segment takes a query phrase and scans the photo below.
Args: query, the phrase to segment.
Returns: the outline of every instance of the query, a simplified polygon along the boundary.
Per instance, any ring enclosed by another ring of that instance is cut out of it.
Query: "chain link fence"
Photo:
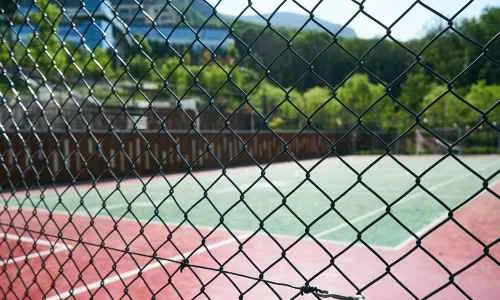
[[[370,1],[277,1],[273,13],[262,14],[251,1],[242,1],[234,17],[219,12],[225,1],[189,0],[165,1],[131,0],[7,0],[1,2],[0,45],[0,245],[0,296],[7,299],[34,298],[64,299],[81,295],[102,298],[229,299],[333,298],[338,299],[384,298],[421,299],[440,297],[451,299],[495,298],[500,278],[498,220],[500,128],[500,8],[492,6],[484,9],[478,17],[465,17],[480,1],[464,1],[445,12],[424,1],[407,1],[398,15],[382,21]],[[399,35],[419,13],[437,20],[436,25],[412,40]],[[332,7],[352,11],[340,26],[317,17]],[[357,21],[379,30],[374,38],[356,37]],[[424,286],[414,282],[441,272],[446,280]],[[218,181],[227,181],[225,199],[213,196]],[[414,202],[406,215],[398,215],[399,205]],[[394,165],[373,177],[368,176],[389,161]],[[467,275],[479,268],[487,269],[490,275]],[[282,11],[291,6],[302,14],[291,16]],[[412,265],[411,258],[419,253],[427,258]],[[454,244],[436,246],[437,236],[447,241]],[[293,197],[299,197],[303,207],[294,208]],[[371,196],[377,204],[363,212]],[[315,204],[321,197],[327,203],[320,210]],[[254,200],[248,195],[266,185]],[[319,177],[314,174],[325,165],[327,170]],[[401,183],[396,177],[408,176],[408,181]],[[430,185],[429,174],[439,174]],[[197,199],[186,204],[183,196]],[[407,265],[415,270],[396,271]],[[298,173],[301,180],[289,182]],[[269,175],[281,167],[277,177]],[[276,204],[267,193],[275,193]],[[156,269],[154,278],[146,272]],[[312,189],[301,193],[306,184]],[[366,194],[355,194],[359,187]],[[212,215],[217,221],[205,222]]]

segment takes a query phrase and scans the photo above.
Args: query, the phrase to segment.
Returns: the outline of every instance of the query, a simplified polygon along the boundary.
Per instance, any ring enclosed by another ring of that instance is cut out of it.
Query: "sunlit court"
[[[13,254],[2,258],[2,265],[20,264],[23,276],[16,278],[17,268],[4,267],[2,281],[27,282],[30,277],[37,280],[28,290],[32,297],[44,296],[55,299],[72,295],[117,295],[126,287],[129,294],[148,298],[153,295],[167,298],[177,293],[190,297],[199,293],[199,287],[210,282],[209,294],[219,299],[231,299],[243,290],[250,297],[265,297],[282,290],[292,297],[296,291],[276,285],[253,285],[249,279],[236,275],[240,273],[277,282],[285,280],[291,285],[301,286],[301,275],[314,276],[319,270],[328,269],[311,281],[311,285],[328,285],[343,293],[355,293],[345,276],[358,287],[370,284],[369,278],[387,274],[387,268],[419,297],[446,283],[450,272],[457,272],[482,255],[481,268],[471,268],[455,276],[458,282],[485,281],[485,287],[467,286],[473,295],[488,297],[498,293],[495,258],[499,254],[496,241],[499,205],[495,195],[500,189],[498,180],[499,158],[490,156],[441,157],[437,156],[356,156],[306,160],[295,163],[280,163],[259,167],[240,167],[183,174],[159,176],[67,186],[1,194],[5,204],[2,220],[3,246]],[[384,280],[382,284],[369,287],[364,294],[376,298],[388,291],[405,294],[396,281]],[[145,278],[155,278],[147,292],[141,287]],[[186,259],[191,264],[181,271],[178,264]],[[446,258],[442,265],[433,264],[434,258]],[[221,267],[231,273],[224,276],[216,274]],[[49,278],[57,278],[57,286],[51,286]],[[446,219],[451,214],[461,225]],[[43,261],[46,271],[37,272]],[[82,277],[77,275],[77,269],[85,270]],[[447,290],[444,295],[453,297],[453,292]],[[465,232],[461,226],[473,226]]]

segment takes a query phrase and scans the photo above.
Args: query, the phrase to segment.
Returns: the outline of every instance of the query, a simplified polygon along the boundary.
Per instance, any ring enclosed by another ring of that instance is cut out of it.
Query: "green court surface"
[[[157,175],[151,178],[127,179],[119,183],[113,182],[98,183],[94,186],[87,184],[18,192],[14,195],[2,194],[7,206],[29,208],[35,207],[66,213],[94,216],[98,215],[111,217],[116,220],[125,218],[138,220],[145,223],[149,221],[196,226],[224,228],[234,231],[258,231],[261,223],[267,233],[299,236],[308,231],[316,238],[340,242],[352,242],[361,231],[363,240],[375,246],[396,247],[411,237],[410,233],[395,221],[395,217],[410,230],[417,233],[447,215],[448,211],[445,206],[453,209],[484,191],[484,182],[452,157],[443,158],[438,156],[396,156],[398,161],[420,177],[420,183],[428,192],[417,186],[415,177],[389,156],[347,156],[340,158],[329,158],[318,164],[318,160],[301,161],[302,168],[295,162],[275,163],[266,168],[264,175],[258,166],[227,169],[226,174],[219,170],[203,171],[190,174]],[[488,180],[490,186],[499,178],[500,156],[459,156],[460,160]],[[399,199],[398,203],[391,206],[390,211],[393,217],[387,214],[387,205],[383,202],[392,203]],[[373,226],[365,227],[381,217]],[[358,175],[373,162],[372,167]],[[347,224],[343,218],[349,221],[355,228]]]

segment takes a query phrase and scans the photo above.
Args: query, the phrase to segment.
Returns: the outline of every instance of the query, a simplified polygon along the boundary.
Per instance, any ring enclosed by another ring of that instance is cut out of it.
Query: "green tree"
[[[321,129],[333,129],[337,127],[336,120],[338,117],[341,110],[341,106],[335,98],[334,100],[330,89],[325,87],[315,87],[304,92],[302,104],[299,107],[304,113],[310,117],[314,126]]]
[[[258,112],[264,116],[266,116],[272,112],[274,108],[278,106],[285,98],[286,92],[280,88],[276,86],[271,84],[267,81],[263,81],[263,82],[259,84],[258,88],[249,96],[249,100],[252,105],[258,110]]]
[[[362,114],[366,110],[384,94],[384,87],[379,84],[375,84],[371,83],[367,75],[363,74],[355,74],[338,89],[337,96],[348,108],[358,115]],[[376,105],[363,115],[361,119],[364,124],[373,127],[382,127],[383,118],[381,118],[381,112],[387,108],[386,101],[380,101],[382,102]],[[350,127],[357,123],[357,117],[345,108],[339,113],[336,123],[343,127]]]
[[[470,123],[473,110],[469,107],[450,91],[446,86],[434,84],[429,92],[424,99],[424,105],[425,111],[423,115],[423,119],[424,123],[436,129],[439,128],[446,128],[461,127]]]
[[[262,81],[259,85],[249,97],[249,101],[257,110],[262,115],[268,118],[270,127],[274,129],[281,129],[286,128],[291,129],[295,129],[299,126],[305,124],[305,118],[300,115],[300,114],[294,106],[299,106],[303,105],[303,97],[297,90],[287,89],[283,89],[266,81]]]
[[[34,68],[36,63],[38,68],[46,77],[53,78],[56,72],[55,67],[62,72],[68,64],[68,51],[61,42],[58,37],[58,30],[61,12],[58,6],[51,4],[49,0],[39,0],[34,2],[39,11],[30,14],[29,18],[37,29],[31,40],[27,45],[33,59],[27,58],[22,62],[25,65]]]
[[[175,57],[160,60],[159,65],[159,72],[165,81],[166,80],[169,84],[169,88],[179,97],[183,96],[192,83],[192,76],[188,70],[192,71],[191,70],[191,66],[184,66],[182,61]],[[192,70],[194,74],[197,70]],[[162,80],[159,77],[155,79]]]
[[[10,58],[9,53],[9,49],[11,45],[10,22],[6,20],[12,19],[12,16],[15,11],[16,7],[14,0],[5,0],[0,2],[0,46],[0,62],[4,65],[9,62]]]
[[[216,94],[218,90],[222,88],[227,82],[228,78],[226,71],[219,66],[215,64],[210,64],[204,67],[201,72],[200,77],[200,84],[203,89],[207,91],[210,97],[214,97],[219,96],[217,97],[231,96],[227,95]]]
[[[2,38],[2,40],[0,46],[0,63],[2,63],[4,65],[8,63],[9,63],[10,59],[9,52],[9,44],[7,40]]]
[[[406,106],[414,112],[419,112],[422,108],[423,101],[424,97],[428,94],[431,88],[431,83],[425,74],[421,71],[417,71],[409,75],[404,83],[401,88],[401,94],[399,98],[400,102]]]
[[[152,67],[151,66],[151,62],[147,60],[144,56],[140,55],[136,55],[129,61],[128,66],[129,70],[132,75],[137,80],[145,80],[149,78]]]
[[[144,37],[142,37],[138,39],[140,42],[140,46],[139,48],[143,51],[149,56],[151,57],[153,53],[153,50],[151,45],[148,39]]]
[[[15,1],[11,0],[4,0],[0,2],[0,13],[3,15],[11,15],[15,12],[16,8],[16,4]]]
[[[423,71],[419,69],[409,75],[401,86],[400,96],[395,98],[399,101],[397,102],[388,97],[385,97],[380,104],[376,105],[380,112],[380,127],[385,130],[394,130],[399,131],[404,130],[411,126],[415,123],[415,114],[419,113],[422,109],[424,104],[424,99],[432,87],[432,84],[430,80],[423,72]],[[405,109],[402,105],[403,105],[407,108]],[[407,111],[408,108],[411,112]]]
[[[233,82],[243,91],[248,94],[252,90],[254,90],[256,85],[260,82],[260,76],[254,71],[252,69],[240,66],[236,66],[231,73],[231,77]],[[229,66],[227,69],[228,70],[232,69]]]
[[[397,43],[386,39],[380,42],[376,39],[367,39],[355,38],[351,39],[335,38],[324,32],[301,32],[295,35],[293,31],[281,28],[272,31],[262,26],[238,21],[233,29],[242,42],[237,41],[236,46],[243,57],[248,53],[247,45],[252,44],[252,55],[256,58],[244,62],[258,72],[261,68],[259,64],[270,66],[273,78],[283,86],[296,86],[303,91],[318,85],[324,85],[324,80],[334,86],[343,81],[358,64],[358,60],[370,50],[363,60],[365,66],[380,79],[386,82],[393,82],[415,61],[415,57]],[[497,63],[500,59],[500,43],[494,39],[500,27],[500,7],[488,7],[478,19],[466,19],[453,23],[454,28],[470,39],[475,40],[478,45],[449,29],[435,40],[436,35],[445,28],[439,27],[431,30],[422,38],[400,43],[416,52],[425,49],[420,57],[421,61],[445,78],[452,79],[474,61],[479,58],[466,72],[460,75],[457,85],[468,87],[482,78],[489,84],[500,82],[500,69]],[[483,47],[490,41],[487,54],[482,53]],[[394,86],[392,93],[398,97],[398,86]],[[308,63],[314,68],[314,73],[309,71]],[[285,39],[293,37],[290,43]],[[296,54],[300,55],[305,61],[298,58]],[[289,50],[290,44],[294,51]]]
[[[96,80],[100,80],[104,77],[109,78],[115,77],[116,73],[115,69],[113,65],[111,56],[109,55],[108,51],[102,48],[97,48],[93,51],[93,55],[91,55],[84,50],[83,51],[79,49],[74,53],[73,58],[73,63],[70,67],[70,74],[79,75],[80,72],[78,71],[77,67],[81,70],[84,77],[89,78]]]
[[[181,66],[180,66],[173,72],[172,81],[173,84],[175,88],[174,88],[177,94],[177,95],[182,96],[186,93],[191,86],[193,81],[193,77],[192,76],[187,69]]]
[[[487,118],[490,122],[495,124],[500,125],[500,107],[499,103],[500,99],[500,85],[487,85],[485,81],[479,81],[478,83],[472,86],[469,92],[466,97],[467,101],[478,109],[483,113],[487,113]],[[474,122],[481,115],[478,113],[472,111],[468,114],[469,122]]]
[[[286,93],[284,97],[285,101],[278,107],[278,114],[282,117],[285,122],[285,127],[292,129],[303,128],[306,124],[306,118],[300,112],[300,106],[302,106],[304,101],[303,96],[300,92],[295,89],[288,88]]]
[[[232,44],[231,43],[228,47],[227,52],[227,56],[226,54],[227,59],[226,60],[227,64],[232,65],[234,64],[236,60],[240,58],[240,54],[237,48]]]
[[[497,37],[496,42],[494,38],[498,33],[500,26],[500,7],[487,7],[483,12],[479,18],[464,19],[458,29],[467,36],[472,38],[477,41],[482,45],[486,45],[491,39],[492,41],[488,47],[488,52],[486,57],[482,59],[479,67],[472,68],[466,72],[464,82],[470,84],[480,79],[484,80],[488,83],[500,83],[500,68],[497,63],[492,60],[500,61],[500,44]],[[462,51],[464,56],[470,61],[480,56],[482,49],[471,43],[463,41],[463,46],[459,49],[453,49],[453,51]]]

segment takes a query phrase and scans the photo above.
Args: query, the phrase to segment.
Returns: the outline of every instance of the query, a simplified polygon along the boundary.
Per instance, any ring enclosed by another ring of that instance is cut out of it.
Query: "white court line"
[[[38,239],[36,240],[32,238],[24,236],[20,236],[12,234],[4,233],[0,232],[0,239],[2,236],[6,240],[20,241],[24,243],[51,247],[51,249],[46,250],[39,252],[34,253],[27,255],[23,255],[12,258],[5,260],[0,259],[0,266],[7,265],[22,261],[26,261],[30,259],[37,258],[41,258],[46,256],[52,253],[57,253],[70,250],[73,247],[67,246],[63,244],[50,242],[50,241],[42,239]]]
[[[257,183],[253,184],[254,183],[246,184],[241,184],[236,183],[240,190],[244,191],[251,187],[250,191],[251,190],[258,189],[263,189],[272,188],[272,185],[266,181],[260,181],[260,179]],[[231,188],[211,189],[211,192],[217,194],[222,193],[237,192],[238,190],[234,187],[229,187]],[[270,180],[272,184],[278,187],[286,187],[292,185],[290,182],[282,180],[278,180],[274,181]]]
[[[237,192],[237,188],[223,188],[221,189],[213,189],[209,190],[209,193],[214,194],[219,194],[232,193]],[[150,201],[134,201],[131,206],[144,207],[152,207],[153,203]],[[111,210],[127,208],[128,203],[120,203],[118,204],[107,205],[106,208],[107,210]],[[252,186],[252,190],[255,189],[255,190],[260,189],[269,188],[272,186],[266,182],[259,182]],[[278,187],[287,187],[293,185],[285,181],[277,181],[272,183]],[[87,209],[94,213],[104,208],[101,206],[94,206]],[[243,185],[243,188],[240,188],[240,190],[245,190],[252,185],[251,184]]]
[[[64,216],[68,216],[68,212],[62,211],[53,211],[43,208],[21,207],[8,207],[9,210],[16,210],[22,209],[23,211],[28,210],[54,214]],[[328,234],[344,228],[348,226],[347,224],[342,224],[319,233],[322,236],[314,235],[315,238],[319,238]],[[454,180],[458,180],[464,177],[472,176],[472,174],[466,174],[468,175],[463,175],[434,186],[427,189],[432,190],[443,185],[452,183]],[[337,245],[350,244],[349,242],[332,240],[326,239],[322,239],[321,241]],[[377,212],[373,212],[363,216],[361,216],[351,221],[351,223],[356,223],[361,221],[360,218],[367,218],[381,211],[379,209]],[[153,220],[148,223],[164,225],[165,224],[175,226],[180,225],[176,223],[155,221]],[[92,218],[86,212],[75,212],[71,215],[88,218]],[[393,249],[395,248],[386,246],[373,244],[372,247],[383,249]],[[284,238],[296,238],[295,236],[284,234],[278,234],[274,235]],[[132,222],[143,221],[149,221],[147,220],[125,218],[124,220]],[[113,219],[110,216],[98,215],[93,217],[107,219]],[[476,172],[480,172],[490,168],[493,166],[489,166],[476,170]],[[212,230],[213,228],[205,226],[198,226],[196,228]],[[92,209],[102,209],[102,206],[97,206],[89,208],[92,213]],[[410,197],[400,200],[399,203],[403,203],[409,200]],[[203,172],[214,172],[212,171],[200,171]],[[237,167],[242,169],[247,167]],[[327,231],[329,233],[323,233]]]
[[[426,190],[434,191],[464,178],[470,177],[475,174],[468,173],[463,175],[456,177],[432,186]],[[366,214],[359,216],[354,219],[348,221],[352,224],[358,223],[364,220],[380,213],[386,210],[386,207],[381,207]],[[325,230],[313,235],[317,238],[321,237],[340,230],[349,226],[350,225],[344,222],[344,223],[338,225],[332,228]],[[419,192],[406,197],[398,202],[398,204],[406,203],[407,202],[423,195],[427,195],[427,193],[423,191]],[[491,168],[491,165],[482,169],[476,170],[476,172],[485,170]]]
[[[127,209],[128,205],[128,203],[120,203],[118,204],[108,205],[107,204],[105,209],[110,211],[112,210],[121,209]],[[148,202],[144,202],[138,201],[132,203],[132,207],[152,207],[154,203]],[[94,206],[87,209],[92,213],[96,213],[101,210],[105,210],[102,206]]]
[[[165,222],[152,220],[142,219],[135,219],[124,217],[123,216],[122,220],[128,222],[133,222],[137,225],[137,221],[142,222],[147,222],[150,224],[164,225],[177,227],[180,223],[169,222]],[[61,216],[68,216],[68,212],[58,211],[51,211],[47,209],[41,208],[36,208],[37,213],[51,214]],[[71,215],[86,218],[92,218],[92,217],[105,219],[110,220],[114,220],[109,216],[101,215],[91,216],[86,213],[82,212],[76,212]],[[329,243],[335,245],[350,245],[351,243],[347,241],[339,241],[333,240],[321,239],[320,241],[325,243]],[[297,236],[286,234],[278,234],[273,234],[274,238],[275,237],[286,239],[291,239],[296,240]],[[390,250],[393,248],[381,245],[371,244],[372,247],[381,249]],[[197,225],[196,228],[209,231],[213,230],[213,227],[200,225]],[[22,210],[34,211],[34,208],[30,207],[23,207]],[[18,207],[9,207],[8,210],[18,210]],[[219,231],[228,231],[225,229],[220,227]],[[182,227],[186,227],[190,228],[192,226],[182,225]],[[242,230],[238,230],[238,232],[247,232]],[[261,235],[268,236],[261,233],[257,235]]]
[[[38,258],[42,258],[51,254],[55,254],[64,251],[69,251],[68,247],[64,246],[57,246],[57,247],[39,252],[33,253],[26,256],[26,255],[19,256],[6,260],[0,260],[0,266],[12,264],[18,262],[25,262],[31,259]]]
[[[440,216],[431,223],[420,229],[415,235],[419,237],[426,233],[448,217],[448,213],[446,213]],[[395,250],[399,250],[403,248],[415,239],[412,235],[404,241],[398,245],[394,247]],[[500,179],[497,180],[488,186],[492,188],[498,184],[499,182],[500,184]],[[484,190],[482,192],[477,195],[472,199],[474,199],[482,195],[488,191]]]
[[[36,240],[30,237],[24,236],[19,236],[14,234],[4,233],[0,232],[0,237],[2,237],[7,240],[11,240],[18,241],[18,240],[25,243],[37,244],[45,246],[57,246],[57,243],[54,243],[47,240],[41,239],[36,239]]]
[[[36,211],[39,213],[49,213],[62,216],[68,216],[68,212],[58,211],[51,211],[46,209],[40,208],[36,208]],[[350,245],[351,243],[347,241],[343,241],[324,239],[320,239],[322,242],[329,243],[336,245]],[[399,247],[405,246],[401,244],[394,247],[387,246],[374,244],[370,244],[372,247],[385,250],[398,250],[398,246]],[[167,222],[153,221],[149,221],[151,224],[155,224],[176,226],[180,225],[177,223]],[[287,239],[295,239],[296,236],[284,234],[275,234],[274,236]],[[81,217],[90,218],[89,214],[82,212],[76,212],[72,215]],[[332,233],[343,228],[347,226],[342,224],[330,229]],[[128,222],[147,221],[147,220],[138,219],[140,220],[130,219],[125,217],[124,219]],[[112,219],[110,216],[98,215],[94,217],[105,219]],[[212,227],[204,226],[197,226],[197,228],[202,229],[212,230]],[[27,210],[33,211],[35,208],[27,207],[22,207],[22,211]],[[19,210],[19,207],[9,207],[8,210]],[[478,170],[481,171],[491,168],[489,166]],[[500,182],[500,180],[496,180],[493,185]],[[436,188],[437,184],[436,186],[429,188],[431,189]],[[403,202],[407,199],[404,199],[399,202]],[[94,209],[99,208],[103,208],[101,207],[94,207]],[[460,177],[454,179],[458,180]],[[315,234],[314,236],[319,239]],[[409,241],[405,241],[406,244]]]
[[[132,203],[132,207],[143,208],[152,208],[155,203],[153,203],[150,201],[136,201]],[[128,203],[120,203],[118,204],[106,205],[106,209],[112,211],[110,210],[122,209],[126,209],[128,205]],[[101,206],[94,206],[87,209],[93,213],[95,213],[104,208]],[[358,194],[365,195],[366,191],[352,191],[351,194]],[[400,192],[402,190],[398,189],[392,189],[384,191],[394,193],[396,192]],[[230,190],[227,190],[223,191],[217,191],[213,193],[221,193],[234,192],[234,190],[228,191]]]
[[[168,258],[168,260],[160,260],[155,262],[151,262],[140,268],[136,268],[129,271],[110,276],[104,279],[86,284],[80,286],[62,293],[57,293],[57,294],[47,298],[47,300],[54,300],[65,299],[69,297],[88,292],[100,288],[118,281],[122,281],[128,278],[138,276],[139,273],[145,274],[144,273],[172,263],[170,260],[181,260],[188,256],[194,256],[202,254],[208,251],[222,247],[245,239],[252,234],[248,233],[237,236],[237,241],[232,237],[228,239],[206,246],[195,251],[190,251]]]

